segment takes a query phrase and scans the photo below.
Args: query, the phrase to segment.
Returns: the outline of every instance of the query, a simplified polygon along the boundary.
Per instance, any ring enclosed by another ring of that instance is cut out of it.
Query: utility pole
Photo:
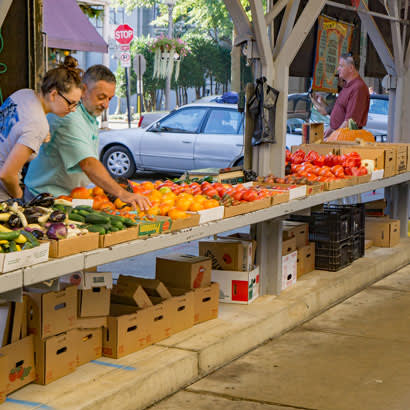
[[[173,38],[173,19],[172,15],[174,6],[175,4],[175,0],[165,0],[164,3],[167,4],[168,8],[168,36],[169,38]],[[172,73],[167,75],[166,79],[165,92],[165,110],[169,111],[170,109],[170,95],[171,83]],[[170,55],[169,58],[174,58],[174,57]]]

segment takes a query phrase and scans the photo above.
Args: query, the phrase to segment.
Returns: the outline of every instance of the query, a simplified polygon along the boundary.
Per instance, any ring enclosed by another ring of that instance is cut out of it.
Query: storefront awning
[[[47,34],[48,48],[55,48],[80,51],[91,51],[104,53],[108,53],[108,45],[90,22],[75,0],[43,0],[43,31]]]

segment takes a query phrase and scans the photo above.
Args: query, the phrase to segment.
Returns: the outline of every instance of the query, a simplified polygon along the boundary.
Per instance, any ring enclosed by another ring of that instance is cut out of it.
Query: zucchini
[[[105,230],[104,226],[95,224],[87,227],[88,231],[91,232],[97,232],[101,235],[105,235],[106,234],[106,230]]]
[[[13,240],[9,242],[9,252],[16,252],[18,250],[15,242]]]
[[[11,231],[9,232],[0,232],[0,240],[14,241],[15,240],[20,236],[20,231]]]
[[[85,217],[91,214],[89,211],[85,210],[78,210],[77,213]]]
[[[79,222],[83,222],[83,224],[86,220],[86,218],[82,215],[77,213],[71,212],[69,215],[69,219],[75,221]]]
[[[91,213],[91,214],[85,216],[85,220],[87,223],[94,224],[105,224],[110,222],[110,218],[107,216],[100,215],[95,213]]]
[[[28,241],[23,245],[22,250],[32,249],[34,247],[30,241]]]
[[[21,233],[27,240],[27,241],[31,243],[33,247],[39,246],[40,244],[40,243],[36,237],[30,232],[23,230],[22,229]]]
[[[93,209],[91,206],[85,205],[78,205],[80,206],[76,206],[75,209],[80,210],[91,211],[92,213]]]
[[[129,218],[124,217],[123,220],[123,224],[128,227],[133,226],[135,226],[139,224],[137,223],[131,219]]]
[[[117,222],[115,222],[111,221],[111,224],[114,229],[114,227],[117,228],[118,230],[122,230],[126,228],[125,227],[123,223],[119,221]]]

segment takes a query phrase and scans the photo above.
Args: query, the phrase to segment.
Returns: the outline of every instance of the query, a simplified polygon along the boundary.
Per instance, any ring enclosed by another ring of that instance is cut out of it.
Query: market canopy
[[[43,5],[43,30],[47,35],[47,43],[48,47],[53,48],[82,51],[91,51],[104,53],[108,53],[108,45],[90,22],[84,13],[83,13],[75,0],[44,0]]]

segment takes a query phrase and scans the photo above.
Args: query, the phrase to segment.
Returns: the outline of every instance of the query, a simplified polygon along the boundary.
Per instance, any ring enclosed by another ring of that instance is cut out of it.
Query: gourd
[[[359,140],[367,142],[375,142],[375,138],[373,134],[369,131],[362,129],[358,129],[357,125],[353,119],[349,119],[347,128],[340,128],[332,132],[332,133],[327,139],[327,141],[351,141],[355,142],[355,141]]]

